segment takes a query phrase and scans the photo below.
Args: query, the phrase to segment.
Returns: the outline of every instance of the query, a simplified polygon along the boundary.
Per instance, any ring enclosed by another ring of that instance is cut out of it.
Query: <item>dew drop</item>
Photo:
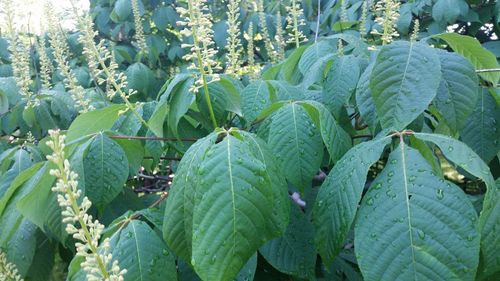
[[[442,200],[444,197],[444,191],[441,189],[437,189],[437,193],[436,195],[439,200]]]
[[[425,233],[421,230],[419,229],[417,232],[420,239],[423,239],[421,240],[425,239]]]

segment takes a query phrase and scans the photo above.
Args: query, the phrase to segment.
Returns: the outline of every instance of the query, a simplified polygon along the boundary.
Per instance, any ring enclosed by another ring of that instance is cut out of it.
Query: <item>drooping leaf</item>
[[[259,251],[270,264],[281,272],[303,278],[313,277],[316,263],[316,252],[313,245],[314,233],[313,225],[309,219],[300,209],[298,205],[292,205],[291,222],[283,236],[272,240],[265,244]]]
[[[214,133],[195,142],[185,154],[180,162],[173,181],[166,204],[163,226],[163,236],[168,245],[176,254],[187,262],[191,262],[192,242],[192,222],[194,203],[194,199],[196,190],[199,165],[209,147],[215,143],[217,137]]]
[[[137,220],[132,220],[123,228],[111,236],[110,243],[110,247],[113,260],[117,260],[121,269],[127,269],[127,273],[124,276],[125,280],[177,280],[177,275],[175,261],[175,256],[169,250],[163,241],[147,223]]]
[[[319,129],[324,143],[330,155],[330,158],[335,162],[341,158],[352,146],[351,138],[342,127],[340,127],[327,108],[318,102],[310,101],[306,101],[304,102],[299,102],[306,110],[314,123]]]
[[[476,70],[481,69],[485,69],[498,68],[500,67],[497,61],[495,56],[489,51],[481,46],[478,40],[472,37],[458,34],[456,33],[445,33],[434,36],[446,41],[454,51],[460,54],[470,61]],[[495,85],[499,81],[500,77],[500,72],[484,72],[478,74],[485,80],[490,82]]]
[[[389,45],[384,46],[377,57],[370,80],[370,89],[374,101],[377,114],[384,129],[389,128],[396,130],[402,130],[415,119],[425,110],[436,95],[440,80],[441,75],[439,58],[435,53],[433,49],[421,43],[401,41],[397,41]]]
[[[460,188],[435,176],[431,167],[417,151],[402,143],[390,154],[386,167],[377,177],[362,202],[355,228],[355,249],[359,264],[365,280],[474,280],[479,257],[479,245],[480,237],[475,225],[477,215],[471,203]]]
[[[243,114],[246,120],[250,122],[255,120],[263,110],[271,105],[270,93],[268,83],[262,80],[258,80],[251,83],[246,87],[243,90],[241,94],[242,102],[242,108]]]
[[[329,69],[323,91],[323,99],[325,104],[332,112],[335,118],[339,118],[342,107],[346,104],[354,92],[360,76],[360,68],[359,59],[351,54],[346,56],[341,56],[334,58],[332,67]]]
[[[155,75],[153,71],[147,66],[139,62],[138,62],[129,66],[125,72],[127,76],[128,80],[128,88],[136,90],[146,96],[152,96],[155,85]]]
[[[489,163],[495,156],[500,149],[500,108],[496,103],[494,99],[487,89],[479,89],[479,96],[475,105],[471,105],[470,109],[472,112],[465,121],[464,127],[460,131],[462,141],[475,151],[486,163]]]
[[[302,191],[309,186],[314,175],[318,172],[323,155],[322,139],[319,130],[314,124],[304,108],[296,103],[291,103],[278,110],[272,117],[272,121],[270,129],[268,143],[276,158],[286,179],[296,187]]]
[[[195,101],[195,95],[189,91],[189,89],[193,83],[193,79],[187,75],[186,79],[175,85],[170,94],[169,104],[168,125],[171,130],[175,136],[179,137],[178,129],[179,121],[187,112],[192,103]]]
[[[92,203],[99,208],[102,208],[116,197],[121,190],[128,177],[128,163],[126,155],[121,147],[107,136],[102,133],[98,133],[94,138],[89,148],[84,160],[85,180],[85,193]]]
[[[72,123],[68,130],[67,135],[66,141],[70,142],[79,138],[85,136],[101,131],[110,129],[119,117],[119,111],[124,110],[126,105],[120,104],[115,104],[102,109],[95,110],[79,115]]]
[[[483,208],[479,218],[479,230],[481,234],[481,258],[482,267],[478,275],[486,277],[500,271],[500,261],[497,257],[500,250],[500,234],[494,230],[500,228],[500,190],[495,186],[495,182],[488,167],[475,152],[462,142],[443,135],[420,133],[415,133],[415,136],[420,139],[431,142],[437,145],[445,157],[452,162],[472,175],[482,180],[487,185],[487,190],[483,204]]]
[[[228,281],[232,280],[255,252],[259,248],[274,236],[273,230],[267,227],[267,221],[272,212],[272,194],[269,175],[266,171],[266,165],[254,156],[247,143],[229,134],[220,142],[209,148],[198,170],[199,178],[196,194],[193,217],[192,252],[191,263],[198,274],[203,280],[215,280]]]
[[[455,131],[460,130],[464,125],[467,118],[472,112],[478,98],[479,89],[478,79],[473,67],[466,59],[456,54],[443,51],[437,51],[441,64],[442,77],[435,101],[436,106],[446,119],[446,123]]]
[[[358,203],[360,200],[370,166],[378,160],[385,147],[390,141],[390,137],[385,137],[377,139],[359,144],[350,149],[337,163],[331,171],[319,190],[313,210],[313,215],[315,230],[315,245],[323,260],[327,266],[331,264],[342,248],[352,223],[355,217]]]

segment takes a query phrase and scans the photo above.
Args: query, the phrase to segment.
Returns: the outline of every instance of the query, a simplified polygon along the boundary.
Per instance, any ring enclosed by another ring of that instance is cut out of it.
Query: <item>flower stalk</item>
[[[26,108],[30,108],[39,105],[39,101],[35,99],[35,95],[31,89],[32,79],[31,81],[30,64],[30,52],[26,45],[19,37],[14,27],[15,15],[14,4],[12,0],[7,0],[2,3],[3,12],[5,14],[7,29],[10,38],[10,42],[8,49],[12,56],[12,62],[11,64],[15,81],[20,90],[20,94],[26,102]]]
[[[376,30],[372,30],[371,34],[379,35],[381,36],[382,44],[383,45],[391,43],[393,39],[399,36],[399,34],[396,29],[396,25],[399,18],[399,14],[400,2],[396,0],[382,0],[377,2],[375,6],[375,11],[378,16],[376,17],[375,22],[383,28],[382,33]]]
[[[180,33],[187,37],[191,36],[193,40],[193,44],[184,43],[182,46],[190,49],[191,53],[186,54],[183,59],[193,61],[189,68],[199,70],[200,78],[196,79],[190,91],[197,93],[201,87],[204,89],[204,95],[207,105],[212,123],[215,128],[218,127],[217,123],[211,102],[209,93],[208,84],[219,80],[219,76],[214,72],[221,68],[219,64],[214,57],[217,52],[214,47],[212,23],[212,19],[205,0],[187,0],[187,9],[181,6],[177,7],[177,12],[183,17],[183,21],[179,21],[177,24],[185,27]],[[211,80],[207,79],[210,75]]]
[[[228,19],[228,43],[226,46],[228,53],[228,60],[226,69],[226,73],[229,74],[236,75],[242,71],[240,71],[241,63],[241,51],[240,28],[240,24],[241,24],[239,20],[240,12],[239,13],[241,0],[229,0],[228,7],[227,15]]]
[[[129,100],[129,96],[136,94],[135,90],[127,90],[127,77],[124,72],[117,73],[118,65],[113,55],[105,45],[105,40],[101,40],[98,44],[95,44],[95,37],[97,33],[94,29],[94,25],[91,16],[88,14],[81,16],[75,4],[75,0],[71,0],[73,12],[77,20],[77,24],[81,33],[79,40],[84,47],[83,53],[86,57],[89,68],[92,74],[96,79],[98,84],[101,85],[106,84],[106,96],[111,100],[117,95],[126,103],[126,110],[119,113],[124,113],[129,110],[133,113],[136,118],[146,127],[149,128],[149,125],[137,111],[135,106]]]
[[[76,241],[77,256],[81,256],[85,258],[81,265],[87,276],[87,280],[96,281],[101,280],[122,281],[127,270],[121,270],[117,262],[109,252],[109,238],[104,239],[101,245],[98,244],[105,226],[88,214],[88,212],[92,204],[86,196],[79,202],[82,192],[78,187],[78,175],[72,170],[69,162],[65,157],[65,136],[60,134],[59,130],[49,130],[50,139],[46,145],[52,149],[53,153],[47,156],[48,160],[56,165],[56,169],[50,170],[50,174],[56,177],[57,181],[52,191],[58,193],[57,198],[59,204],[63,209],[62,213],[63,217],[63,223],[66,223],[66,230]]]
[[[36,45],[39,56],[40,62],[40,73],[42,85],[42,87],[46,89],[50,89],[52,87],[51,82],[51,75],[53,70],[52,67],[52,63],[49,58],[46,50],[45,43],[45,38],[41,38],[37,41],[37,45]]]
[[[295,43],[296,48],[299,48],[301,42],[306,42],[307,40],[306,36],[302,32],[300,29],[301,27],[306,25],[304,17],[304,12],[297,0],[291,0],[290,6],[286,7],[288,13],[287,16],[287,28],[289,36],[290,37],[287,43]]]
[[[137,2],[141,0],[131,0],[131,4],[134,21],[135,33],[134,39],[135,39],[138,49],[139,47],[140,52],[145,52],[147,48],[147,46],[142,23],[142,19],[140,13],[139,2]]]
[[[54,58],[57,64],[58,69],[63,78],[63,83],[68,90],[80,113],[84,113],[95,109],[89,102],[85,96],[85,90],[79,83],[73,70],[69,64],[68,54],[69,52],[69,48],[65,36],[57,23],[57,17],[54,13],[54,8],[49,1],[46,1],[44,9],[44,13],[47,23],[49,38],[49,42],[52,49]]]

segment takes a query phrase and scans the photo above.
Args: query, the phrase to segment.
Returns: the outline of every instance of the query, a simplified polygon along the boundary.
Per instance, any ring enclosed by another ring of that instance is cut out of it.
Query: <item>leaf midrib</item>
[[[233,221],[233,243],[231,248],[232,256],[234,256],[234,252],[236,245],[236,211],[235,202],[234,185],[232,172],[231,155],[231,145],[230,141],[231,139],[229,136],[227,139],[227,157],[228,165],[229,179],[231,190],[232,201],[231,201],[233,217],[232,223]]]
[[[298,135],[297,130],[298,132],[297,123],[295,109],[295,104],[296,103],[292,104],[292,111],[294,128],[295,138],[296,151],[299,157],[299,161],[296,163],[300,163],[300,153],[298,139]],[[299,166],[298,172],[300,176],[299,178],[301,179],[303,178],[302,171]]]
[[[142,264],[139,252],[138,238],[137,233],[135,226],[135,225],[132,221],[131,225],[134,233],[134,240],[136,247],[138,262],[139,268],[140,280],[143,280],[142,265]]]
[[[403,169],[403,177],[405,193],[405,201],[407,209],[408,223],[410,243],[410,247],[412,255],[412,264],[414,276],[414,280],[418,280],[416,274],[416,270],[415,247],[413,242],[412,229],[411,216],[411,212],[409,200],[408,183],[406,171],[407,168],[406,165],[405,148],[403,140],[401,143],[401,153]]]

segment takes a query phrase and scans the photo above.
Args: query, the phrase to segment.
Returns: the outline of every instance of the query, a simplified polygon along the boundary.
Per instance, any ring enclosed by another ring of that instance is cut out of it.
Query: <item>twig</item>
[[[371,138],[369,139],[373,138],[373,135],[365,134],[367,135],[356,135],[351,137],[352,139],[363,138]]]
[[[317,9],[318,9],[316,25],[315,36],[314,42],[317,42],[318,36],[320,25],[321,8],[321,0],[318,0],[318,5]]]
[[[192,141],[194,142],[198,140],[197,138],[171,138],[155,137],[135,136],[125,136],[120,135],[116,136],[110,136],[110,138],[115,139],[126,139],[145,140],[151,140],[170,141]]]

